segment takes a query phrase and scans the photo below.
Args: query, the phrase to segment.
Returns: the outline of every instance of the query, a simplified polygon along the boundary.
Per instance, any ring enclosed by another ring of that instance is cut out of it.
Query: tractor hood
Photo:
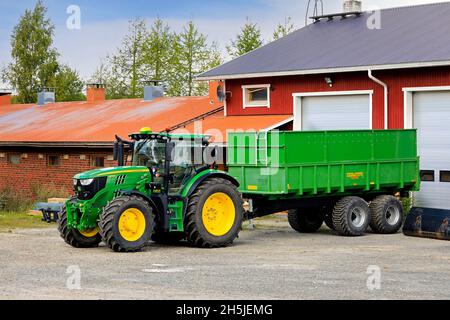
[[[83,180],[87,179],[91,179],[101,177],[105,177],[117,175],[123,175],[140,173],[144,174],[149,173],[149,169],[146,167],[116,167],[112,168],[107,168],[97,169],[81,173],[74,176],[75,179]]]

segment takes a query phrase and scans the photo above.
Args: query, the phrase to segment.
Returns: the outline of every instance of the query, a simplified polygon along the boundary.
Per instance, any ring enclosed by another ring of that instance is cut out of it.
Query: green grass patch
[[[43,228],[48,228],[52,227],[55,228],[56,226],[54,223],[50,224],[42,221],[42,216],[30,216],[25,213],[9,212],[0,212],[0,232],[10,232],[15,229]]]

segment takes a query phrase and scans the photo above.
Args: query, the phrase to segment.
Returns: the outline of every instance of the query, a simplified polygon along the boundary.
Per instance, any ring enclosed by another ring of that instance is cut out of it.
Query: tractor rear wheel
[[[366,201],[358,197],[345,197],[336,204],[333,213],[333,224],[339,234],[345,236],[362,236],[367,230],[370,220],[370,211],[369,206]]]
[[[373,232],[383,234],[393,234],[398,232],[403,224],[403,207],[399,200],[395,196],[383,195],[385,196],[380,196],[373,200],[370,205],[371,217],[370,226]]]
[[[288,215],[288,220],[291,227],[296,231],[300,233],[312,233],[316,232],[320,229],[323,224],[324,220],[321,214],[312,209],[301,211],[303,210],[297,209],[292,209],[294,210],[289,210]]]
[[[100,234],[98,229],[88,230],[82,232],[76,229],[68,229],[67,212],[65,208],[64,208],[60,215],[60,218],[58,222],[58,229],[62,238],[64,239],[66,243],[76,248],[93,248],[97,247],[102,242],[102,238]]]
[[[185,222],[185,230],[187,234],[187,240],[192,244],[198,247],[205,248],[212,248],[225,247],[231,245],[238,236],[242,226],[244,211],[242,199],[238,191],[236,186],[226,179],[218,178],[211,178],[201,183],[189,199]]]
[[[142,198],[135,196],[123,196],[115,199],[108,204],[104,209],[100,219],[100,229],[103,240],[107,246],[116,252],[136,252],[142,250],[145,245],[149,242],[152,234],[154,217],[153,211],[149,204]]]

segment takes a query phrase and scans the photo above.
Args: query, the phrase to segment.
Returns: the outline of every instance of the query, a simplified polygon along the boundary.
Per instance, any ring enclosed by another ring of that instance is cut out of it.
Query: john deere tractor
[[[161,243],[172,243],[185,239],[193,245],[204,248],[212,248],[228,246],[237,238],[243,221],[243,207],[237,181],[226,173],[216,169],[214,165],[206,163],[204,155],[209,148],[208,137],[201,135],[176,135],[165,133],[154,133],[148,128],[144,128],[139,133],[130,135],[131,141],[125,141],[118,137],[114,149],[114,155],[119,167],[94,170],[78,174],[74,178],[75,196],[67,202],[59,222],[59,231],[64,240],[73,247],[82,248],[96,247],[103,241],[108,247],[117,252],[133,252],[141,250],[150,240]],[[126,150],[132,150],[132,166],[125,166]]]

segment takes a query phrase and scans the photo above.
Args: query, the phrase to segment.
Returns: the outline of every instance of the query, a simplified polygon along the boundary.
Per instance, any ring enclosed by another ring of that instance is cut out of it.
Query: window
[[[247,86],[243,86],[243,104],[244,108],[255,107],[265,107],[270,108],[270,85],[251,85]]]
[[[435,180],[435,172],[432,170],[423,170],[420,172],[421,180],[421,181],[426,182],[434,182]]]
[[[57,155],[49,155],[48,158],[48,166],[59,166],[60,164],[60,157]]]
[[[96,156],[92,158],[92,166],[97,167],[105,167],[105,157],[97,156]]]
[[[11,154],[8,156],[8,160],[10,164],[12,164],[16,165],[20,164],[21,160],[21,156],[18,154]]]
[[[440,174],[440,182],[444,182],[449,183],[450,181],[450,171],[441,171]]]

